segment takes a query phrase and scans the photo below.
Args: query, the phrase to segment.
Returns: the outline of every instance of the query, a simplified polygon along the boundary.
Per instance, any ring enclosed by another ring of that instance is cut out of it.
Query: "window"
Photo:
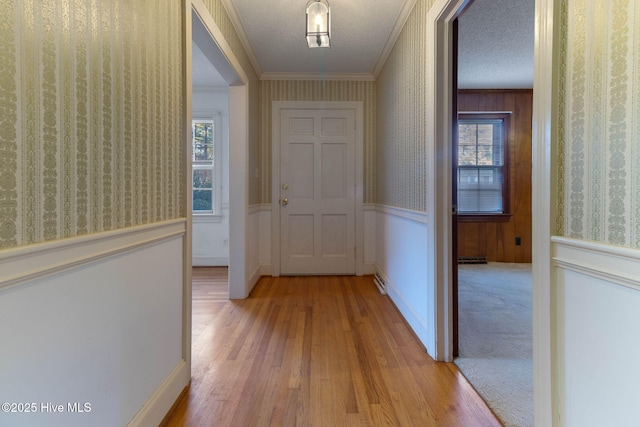
[[[457,171],[457,201],[459,215],[494,215],[505,214],[509,213],[508,192],[508,143],[507,139],[509,120],[509,114],[460,114],[458,120]]]
[[[214,214],[218,214],[220,205],[218,188],[219,186],[219,164],[218,159],[219,147],[219,120],[214,119],[194,119],[192,122],[192,189],[193,195],[192,208],[195,213]]]

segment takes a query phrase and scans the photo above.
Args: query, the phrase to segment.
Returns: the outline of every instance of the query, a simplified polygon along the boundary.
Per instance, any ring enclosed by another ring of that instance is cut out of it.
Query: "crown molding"
[[[372,75],[374,80],[376,80],[387,60],[411,13],[417,1],[418,0],[406,0],[404,4],[386,43],[373,69]]]
[[[375,81],[375,77],[371,74],[365,73],[291,73],[284,72],[280,73],[263,73],[260,80],[289,80],[334,81]]]
[[[262,79],[263,73],[245,30],[234,6],[231,0],[221,0],[224,7],[240,40],[243,47],[259,79]]]
[[[418,0],[405,0],[402,8],[396,20],[395,24],[373,69],[372,73],[313,73],[263,72],[245,30],[241,20],[233,4],[232,0],[221,0],[222,3],[228,15],[246,53],[257,75],[260,80],[302,80],[351,81],[375,81],[387,60],[411,13],[417,1]]]

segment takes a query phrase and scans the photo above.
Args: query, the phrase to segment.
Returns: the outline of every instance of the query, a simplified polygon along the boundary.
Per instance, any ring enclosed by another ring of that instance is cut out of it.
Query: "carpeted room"
[[[506,427],[524,427],[533,426],[533,389],[531,283],[531,263],[497,263],[491,262],[486,264],[467,264],[459,266],[459,356],[454,362]]]

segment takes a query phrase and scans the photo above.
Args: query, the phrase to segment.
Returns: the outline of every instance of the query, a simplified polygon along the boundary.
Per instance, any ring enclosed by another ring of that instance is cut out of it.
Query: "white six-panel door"
[[[355,188],[356,184],[355,159],[355,111],[347,109],[282,109],[280,116],[280,274],[355,274]]]

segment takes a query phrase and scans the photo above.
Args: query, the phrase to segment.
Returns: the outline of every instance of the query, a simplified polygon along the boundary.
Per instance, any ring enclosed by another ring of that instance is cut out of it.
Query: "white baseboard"
[[[192,264],[194,267],[207,266],[229,266],[229,261],[228,257],[206,257],[192,256]]]
[[[385,282],[387,294],[391,299],[414,332],[426,347],[430,334],[427,322],[417,313],[413,310],[413,305],[406,300],[404,296],[400,291],[397,285],[395,285],[383,271],[376,267],[375,271],[381,275]]]
[[[429,326],[422,316],[419,315],[414,309],[412,304],[408,302],[398,287],[376,264],[373,265],[374,271],[372,274],[379,274],[385,282],[387,294],[400,313],[405,319],[410,327],[426,347],[430,335]]]
[[[127,427],[155,427],[159,425],[184,389],[188,384],[190,380],[190,373],[184,360],[181,360],[133,418],[128,422]]]

